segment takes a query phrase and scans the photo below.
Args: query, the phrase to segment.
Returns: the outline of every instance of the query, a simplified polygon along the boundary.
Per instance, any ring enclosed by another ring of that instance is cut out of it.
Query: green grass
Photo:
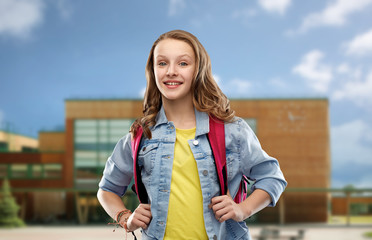
[[[363,235],[368,238],[372,238],[372,232],[368,232]]]
[[[370,216],[351,216],[350,219],[350,223],[353,224],[372,224],[372,216],[368,215]],[[346,216],[331,216],[329,219],[329,223],[332,224],[346,224],[347,219]]]

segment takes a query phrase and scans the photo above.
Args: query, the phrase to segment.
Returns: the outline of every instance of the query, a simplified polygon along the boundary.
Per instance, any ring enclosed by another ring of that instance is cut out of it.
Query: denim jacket
[[[146,188],[151,206],[152,219],[147,229],[142,231],[142,239],[162,239],[165,231],[169,200],[176,131],[174,124],[168,121],[162,107],[157,116],[155,125],[151,128],[152,134],[152,139],[143,138],[139,149],[138,164],[143,167],[141,172],[142,180]],[[287,184],[280,169],[278,161],[263,151],[257,138],[254,133],[245,121],[237,117],[235,122],[225,124],[225,132],[226,156],[228,188],[233,198],[236,194],[243,174],[255,181],[251,190],[258,188],[267,192],[271,198],[270,206],[274,206]],[[196,118],[196,128],[195,139],[189,140],[189,145],[197,163],[203,200],[203,212],[206,231],[209,239],[219,239],[223,240],[234,239],[251,239],[245,222],[237,222],[231,219],[221,223],[217,221],[212,210],[208,208],[212,198],[220,194],[220,190],[213,155],[207,137],[209,130],[209,114],[195,110]],[[108,158],[99,187],[104,190],[123,196],[133,177],[133,159],[131,154],[130,133],[118,141],[112,155]]]

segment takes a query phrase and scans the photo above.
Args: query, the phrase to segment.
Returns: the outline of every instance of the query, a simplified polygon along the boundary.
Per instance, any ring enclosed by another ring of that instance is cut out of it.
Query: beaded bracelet
[[[125,229],[126,233],[131,232],[134,238],[134,240],[137,240],[136,236],[132,230],[132,232],[128,230],[127,226],[127,222],[129,218],[130,215],[124,219],[123,225],[120,224],[121,217],[125,214],[129,213],[132,214],[132,212],[130,210],[126,209],[125,210],[119,211],[116,215],[114,221],[115,219],[116,223],[110,223],[108,224],[113,224],[123,227]],[[126,234],[126,239],[127,239],[127,235]],[[115,231],[115,230],[116,229],[112,230]]]
[[[119,224],[121,217],[125,214],[129,213],[132,214],[132,212],[128,209],[124,209],[126,210],[123,210],[117,213],[115,219]],[[125,220],[125,223],[128,219],[127,217]]]

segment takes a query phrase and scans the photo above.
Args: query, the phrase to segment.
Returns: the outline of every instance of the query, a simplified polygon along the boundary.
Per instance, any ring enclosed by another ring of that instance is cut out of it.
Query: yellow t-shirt
[[[208,239],[205,228],[203,214],[203,201],[202,194],[198,172],[197,164],[194,158],[187,140],[195,138],[195,128],[191,129],[176,129],[176,135],[175,150],[173,164],[170,195],[167,220],[164,239]]]

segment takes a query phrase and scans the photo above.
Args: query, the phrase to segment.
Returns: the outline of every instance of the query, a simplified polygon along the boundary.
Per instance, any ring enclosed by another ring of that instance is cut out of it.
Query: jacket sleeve
[[[127,134],[126,136],[119,140],[114,149],[112,154],[108,159],[105,166],[101,180],[98,187],[106,191],[112,192],[116,194],[120,197],[124,195],[132,179],[133,175],[133,160],[131,148],[131,135]]]
[[[245,121],[241,119],[238,120],[239,128],[239,140],[240,166],[244,174],[250,179],[254,181],[254,183],[251,190],[261,189],[267,192],[270,196],[272,200],[269,206],[275,206],[278,200],[287,185],[287,183],[280,168],[279,163],[276,159],[268,155],[262,148],[255,134]]]

